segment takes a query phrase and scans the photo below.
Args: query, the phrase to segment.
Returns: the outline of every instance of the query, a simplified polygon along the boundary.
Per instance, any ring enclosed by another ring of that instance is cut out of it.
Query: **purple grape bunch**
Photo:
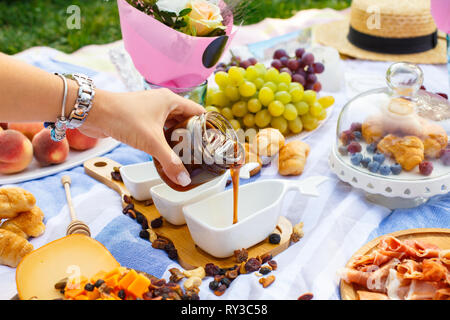
[[[288,72],[292,77],[292,81],[302,84],[306,90],[313,90],[317,92],[321,92],[322,86],[315,75],[324,72],[325,66],[320,62],[316,62],[313,54],[308,52],[303,48],[299,48],[295,50],[295,56],[291,58],[285,49],[279,49],[274,52],[273,59],[271,66],[282,72]]]
[[[222,62],[217,65],[215,70],[214,73],[216,73],[220,71],[228,72],[229,68],[233,66],[238,66],[243,68],[246,69],[250,66],[257,64],[258,62],[256,58],[252,57],[248,59],[243,59],[239,56],[235,56],[232,52],[232,57],[229,63],[226,63]]]

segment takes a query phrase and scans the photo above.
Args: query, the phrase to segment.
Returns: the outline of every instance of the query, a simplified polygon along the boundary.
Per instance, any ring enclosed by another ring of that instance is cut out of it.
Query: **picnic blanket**
[[[450,194],[433,198],[427,203],[417,208],[391,211],[367,201],[363,192],[355,189],[339,180],[328,168],[328,156],[335,140],[336,124],[340,110],[353,94],[344,89],[333,94],[337,100],[326,123],[304,140],[311,148],[304,174],[290,179],[303,179],[310,176],[321,175],[328,177],[328,181],[320,186],[320,197],[310,198],[294,192],[286,195],[283,205],[283,215],[295,224],[303,220],[305,237],[274,258],[280,267],[273,273],[277,279],[269,288],[263,289],[254,275],[239,276],[220,299],[295,299],[304,292],[313,292],[315,299],[339,299],[337,270],[343,267],[355,251],[369,240],[380,235],[402,229],[431,227],[450,228]],[[168,269],[175,266],[181,268],[178,264],[168,258],[165,252],[151,248],[151,243],[138,237],[140,226],[130,218],[122,214],[120,198],[116,192],[84,174],[83,168],[79,166],[70,170],[51,176],[18,184],[34,194],[45,215],[46,233],[31,241],[36,248],[63,236],[70,219],[64,192],[60,182],[62,175],[69,174],[72,180],[72,192],[75,208],[80,219],[89,224],[93,237],[105,245],[122,265],[144,271],[159,277],[169,277]],[[83,72],[93,77],[98,88],[115,91],[126,91],[125,87],[107,60],[107,51],[103,45],[83,49],[83,54],[76,53],[71,61],[70,57],[50,48],[36,48],[25,51],[19,58],[48,71]],[[347,60],[343,61],[345,73],[353,79],[358,76],[384,76],[388,63]],[[425,74],[425,85],[432,91],[448,91],[446,66],[421,66]],[[122,144],[105,156],[124,165],[146,161],[150,158],[143,152]],[[0,266],[0,299],[8,299],[15,294],[15,269]],[[282,30],[265,32],[267,25],[278,25],[274,19],[267,19],[260,28],[251,25],[252,34],[258,29],[263,35],[260,40],[267,40],[282,34]],[[261,173],[249,180],[241,180],[242,185],[258,179],[281,178],[273,167],[263,168]],[[313,15],[310,10],[300,13],[288,21],[284,19],[285,31],[294,31],[289,29],[304,24],[304,14]],[[208,288],[208,281],[204,281],[200,289],[200,299],[218,299]],[[94,68],[90,55],[99,61],[98,68]]]

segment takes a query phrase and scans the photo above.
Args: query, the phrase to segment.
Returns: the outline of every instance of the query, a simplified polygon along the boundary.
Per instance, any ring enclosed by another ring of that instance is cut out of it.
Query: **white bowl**
[[[226,173],[216,178],[193,189],[184,192],[180,192],[173,189],[166,184],[155,186],[150,189],[151,196],[158,211],[167,221],[175,225],[182,225],[186,223],[182,210],[183,206],[199,201],[224,190],[229,174]]]
[[[233,190],[228,190],[207,198],[199,202],[184,207],[183,212],[191,235],[195,243],[202,249],[213,256],[219,258],[225,258],[233,255],[235,250],[251,247],[265,239],[274,231],[281,211],[284,194],[289,190],[296,189],[306,195],[318,196],[316,186],[325,181],[326,177],[312,177],[304,180],[264,180],[244,185],[239,188],[238,211],[238,223],[233,224]]]
[[[141,201],[147,200],[152,198],[150,191],[152,187],[163,183],[157,172],[153,162],[151,161],[147,162],[130,165],[121,166],[120,171],[122,179],[126,187],[130,193],[136,200]]]

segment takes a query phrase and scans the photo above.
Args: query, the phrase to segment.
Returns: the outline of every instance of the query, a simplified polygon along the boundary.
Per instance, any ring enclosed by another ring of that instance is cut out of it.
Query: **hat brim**
[[[437,46],[433,49],[421,53],[407,54],[386,54],[369,51],[359,48],[349,42],[347,38],[349,27],[349,19],[345,17],[345,19],[319,25],[314,28],[314,38],[318,43],[336,48],[341,54],[364,60],[407,62],[421,64],[443,64],[447,63],[447,55],[446,40],[439,38]]]

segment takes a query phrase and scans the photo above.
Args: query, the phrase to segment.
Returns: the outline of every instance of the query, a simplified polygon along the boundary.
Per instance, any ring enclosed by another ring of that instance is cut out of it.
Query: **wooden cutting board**
[[[223,268],[235,266],[237,263],[233,257],[225,258],[215,258],[196,246],[189,232],[187,225],[177,226],[170,223],[164,220],[163,226],[153,230],[160,236],[166,237],[172,241],[178,252],[178,261],[183,268],[188,269],[193,269],[199,266],[204,266],[208,263],[213,263]],[[104,157],[100,157],[89,160],[84,163],[85,172],[90,176],[118,192],[122,199],[122,203],[125,208],[126,204],[123,200],[125,195],[130,196],[130,194],[122,182],[115,181],[111,177],[111,173],[115,167],[120,167],[120,164],[110,159]],[[280,234],[282,240],[277,245],[269,243],[267,239],[247,249],[249,254],[249,258],[260,256],[269,253],[275,256],[289,247],[291,234],[293,230],[292,225],[287,219],[281,216],[274,232]],[[147,205],[143,202],[133,200],[136,210],[145,215],[149,223],[153,220],[161,216],[154,205]]]
[[[392,236],[397,238],[400,240],[405,240],[409,239],[413,240],[417,240],[433,244],[444,250],[446,249],[450,249],[450,229],[438,228],[420,228],[416,229],[411,229],[400,231],[385,235],[384,236]],[[341,280],[340,285],[340,291],[341,299],[346,300],[357,300],[357,294],[353,285]],[[369,242],[358,250],[349,261],[351,261],[355,256],[368,254],[374,250],[377,247],[380,240],[383,236],[377,238]]]

